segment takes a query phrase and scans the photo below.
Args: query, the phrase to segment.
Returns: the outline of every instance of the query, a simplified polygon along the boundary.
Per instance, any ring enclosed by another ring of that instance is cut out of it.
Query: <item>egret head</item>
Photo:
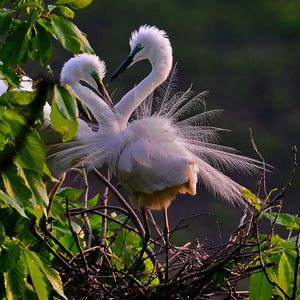
[[[165,31],[159,29],[155,26],[143,25],[138,30],[133,32],[130,39],[130,43],[131,51],[128,57],[112,76],[110,81],[112,81],[119,76],[122,72],[135,63],[141,60],[145,59],[149,60],[153,67],[161,64],[165,69],[167,75],[169,73],[172,66],[172,48],[168,37]]]
[[[104,61],[100,60],[98,56],[86,53],[82,53],[77,55],[66,62],[63,67],[61,73],[61,84],[68,84],[72,85],[78,83],[85,87],[89,88],[93,92],[99,96],[102,100],[112,107],[112,102],[108,93],[107,92],[102,80],[105,76],[106,71],[106,67]]]
[[[97,89],[99,88],[99,85],[102,85],[102,80],[105,76],[106,71],[106,67],[104,61],[100,60],[98,56],[86,53],[82,53],[75,56],[68,60],[64,65],[61,72],[61,84],[69,84],[71,85],[77,82],[85,81],[94,88]]]

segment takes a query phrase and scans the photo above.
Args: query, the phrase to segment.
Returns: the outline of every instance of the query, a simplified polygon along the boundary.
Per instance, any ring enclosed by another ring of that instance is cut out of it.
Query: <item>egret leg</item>
[[[163,208],[164,216],[164,227],[165,245],[165,257],[166,255],[165,268],[166,272],[165,276],[165,280],[168,281],[169,276],[168,271],[169,273],[169,261],[168,257],[169,253],[169,233],[170,231],[168,217],[167,207],[165,207]]]

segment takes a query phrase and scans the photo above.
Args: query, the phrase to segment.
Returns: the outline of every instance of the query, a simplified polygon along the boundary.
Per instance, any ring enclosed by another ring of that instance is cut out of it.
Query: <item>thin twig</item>
[[[106,218],[118,224],[122,225],[124,223],[123,222],[112,216],[108,215],[104,215],[103,212],[99,211],[104,207],[102,206],[98,206],[96,207],[90,208],[85,211],[84,209],[80,208],[78,208],[70,209],[70,216],[81,215],[86,212],[88,212],[96,214]],[[115,210],[120,211],[127,216],[129,216],[127,211],[124,209],[120,207],[116,206],[106,206],[106,208]],[[138,230],[135,228],[127,224],[126,227],[128,229],[138,234],[139,234]],[[154,243],[160,246],[161,244],[155,240],[151,238],[150,237],[150,242],[153,243]]]
[[[53,242],[59,246],[63,252],[64,252],[68,255],[71,260],[72,258],[73,260],[74,256],[71,251],[68,250],[53,234],[49,231],[47,226],[48,224],[48,219],[44,218],[44,220],[41,220],[41,224],[40,227],[41,230],[46,236],[51,238]]]
[[[73,228],[71,218],[69,211],[69,202],[67,197],[66,199],[66,210],[69,226],[71,232],[74,238],[78,249],[81,255],[81,257],[84,263],[84,268],[87,275],[88,273],[88,266],[87,261],[85,257],[84,253],[80,245],[80,242],[77,234]]]
[[[107,218],[104,216],[107,215],[107,207],[106,207],[108,203],[108,191],[109,191],[107,186],[105,186],[104,192],[101,198],[101,202],[100,203],[103,207],[103,212],[101,228],[101,236],[99,244],[102,246],[105,244],[107,228]],[[110,181],[110,173],[108,169],[107,174],[107,180]]]
[[[143,241],[144,243],[145,239],[145,231],[137,215],[131,207],[122,196],[115,188],[97,169],[93,168],[93,171],[97,178],[101,180],[108,188],[125,209],[127,210],[130,216],[132,221],[135,225],[136,226]],[[158,272],[158,276],[162,279],[159,265],[154,252],[148,245],[145,250]]]
[[[280,199],[282,199],[289,188],[292,184],[292,182],[297,166],[297,148],[295,145],[292,147],[293,157],[292,162],[292,166],[287,180],[286,184],[279,194],[277,194],[275,198],[271,201],[270,200],[270,205],[271,205]]]
[[[220,225],[218,220],[215,222],[217,227],[219,238],[221,244],[223,244],[223,241],[220,229]]]
[[[84,229],[86,240],[86,249],[89,249],[91,246],[92,234],[92,230],[87,213],[83,213],[82,215],[85,227],[85,231]],[[85,187],[85,192],[83,202],[83,207],[84,209],[88,209],[88,202],[89,186],[86,171],[84,167],[83,166],[82,171]]]
[[[258,183],[257,184],[256,195],[258,196],[260,192],[261,186],[262,183],[265,197],[267,196],[266,185],[266,166],[264,157],[263,157],[258,149],[257,145],[256,145],[252,131],[251,127],[250,129],[249,127],[251,142],[254,150],[260,158],[263,164],[263,169],[259,177]]]
[[[160,239],[161,239],[164,244],[165,242],[164,236],[162,230],[158,225],[156,222],[150,209],[149,208],[148,213],[149,219],[151,222]]]
[[[48,197],[49,199],[49,201],[46,212],[47,212],[47,218],[48,218],[50,213],[52,204],[55,197],[58,191],[62,185],[65,179],[66,175],[66,173],[63,173],[63,174],[58,182],[57,182],[49,193]]]
[[[52,248],[42,236],[38,233],[35,222],[32,222],[30,229],[33,234],[48,250],[62,265],[68,269],[74,270],[74,268],[63,258],[52,249]]]
[[[145,232],[143,227],[138,217],[134,211],[131,207],[122,196],[115,188],[97,169],[93,168],[93,171],[97,178],[101,180],[108,188],[113,194],[116,198],[121,204],[128,212],[133,222],[134,222],[138,229],[140,234],[144,241],[145,236]]]

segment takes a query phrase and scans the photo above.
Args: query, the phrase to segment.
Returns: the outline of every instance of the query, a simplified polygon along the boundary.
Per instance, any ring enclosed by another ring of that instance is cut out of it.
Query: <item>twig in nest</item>
[[[188,220],[193,219],[198,217],[210,215],[209,211],[208,213],[201,213],[187,217],[183,218],[180,220],[172,231],[170,231],[170,236],[172,236],[172,234],[180,229],[185,228],[188,226],[180,227],[182,223],[183,223]]]
[[[144,241],[145,236],[145,232],[143,227],[138,217],[134,211],[131,207],[122,196],[114,187],[97,169],[93,168],[93,171],[97,178],[101,180],[108,188],[113,194],[116,198],[121,204],[128,212],[133,222],[134,222],[138,229],[140,234]]]
[[[137,215],[131,207],[122,196],[115,188],[97,169],[93,168],[93,171],[97,178],[101,180],[108,188],[116,198],[127,211],[132,221],[136,227],[143,241],[144,243],[145,241],[145,231],[142,225],[140,220]],[[160,280],[162,280],[162,276],[159,265],[154,252],[148,245],[145,250],[151,260],[157,271],[158,276]]]

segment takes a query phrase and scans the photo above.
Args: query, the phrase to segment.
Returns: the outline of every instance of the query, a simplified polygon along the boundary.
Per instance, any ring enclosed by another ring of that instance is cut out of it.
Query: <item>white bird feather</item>
[[[173,93],[175,70],[171,74],[171,79],[165,84],[165,88],[160,86],[166,79],[171,70],[172,62],[172,49],[166,33],[153,26],[142,26],[139,30],[134,32],[130,40],[131,52],[128,58],[116,73],[123,72],[125,68],[142,59],[148,59],[152,65],[152,70],[149,75],[125,95],[115,106],[115,118],[111,116],[107,118],[103,116],[107,125],[104,129],[88,135],[81,141],[76,141],[70,144],[70,148],[57,153],[56,157],[61,163],[79,157],[89,168],[100,167],[105,164],[113,171],[129,194],[131,200],[135,206],[147,208],[159,209],[167,207],[174,198],[178,192],[196,194],[197,179],[212,193],[231,203],[244,204],[241,186],[222,172],[227,169],[244,173],[250,173],[262,169],[259,161],[239,155],[234,149],[216,144],[219,133],[224,129],[213,127],[211,123],[220,110],[207,110],[204,98],[206,91],[192,97],[191,88],[182,93]],[[94,112],[92,104],[82,97],[82,101]],[[109,118],[112,124],[116,122],[120,127],[111,126],[115,129],[110,131]],[[159,97],[151,94],[159,85]],[[136,117],[128,123],[129,117],[133,115]]]

